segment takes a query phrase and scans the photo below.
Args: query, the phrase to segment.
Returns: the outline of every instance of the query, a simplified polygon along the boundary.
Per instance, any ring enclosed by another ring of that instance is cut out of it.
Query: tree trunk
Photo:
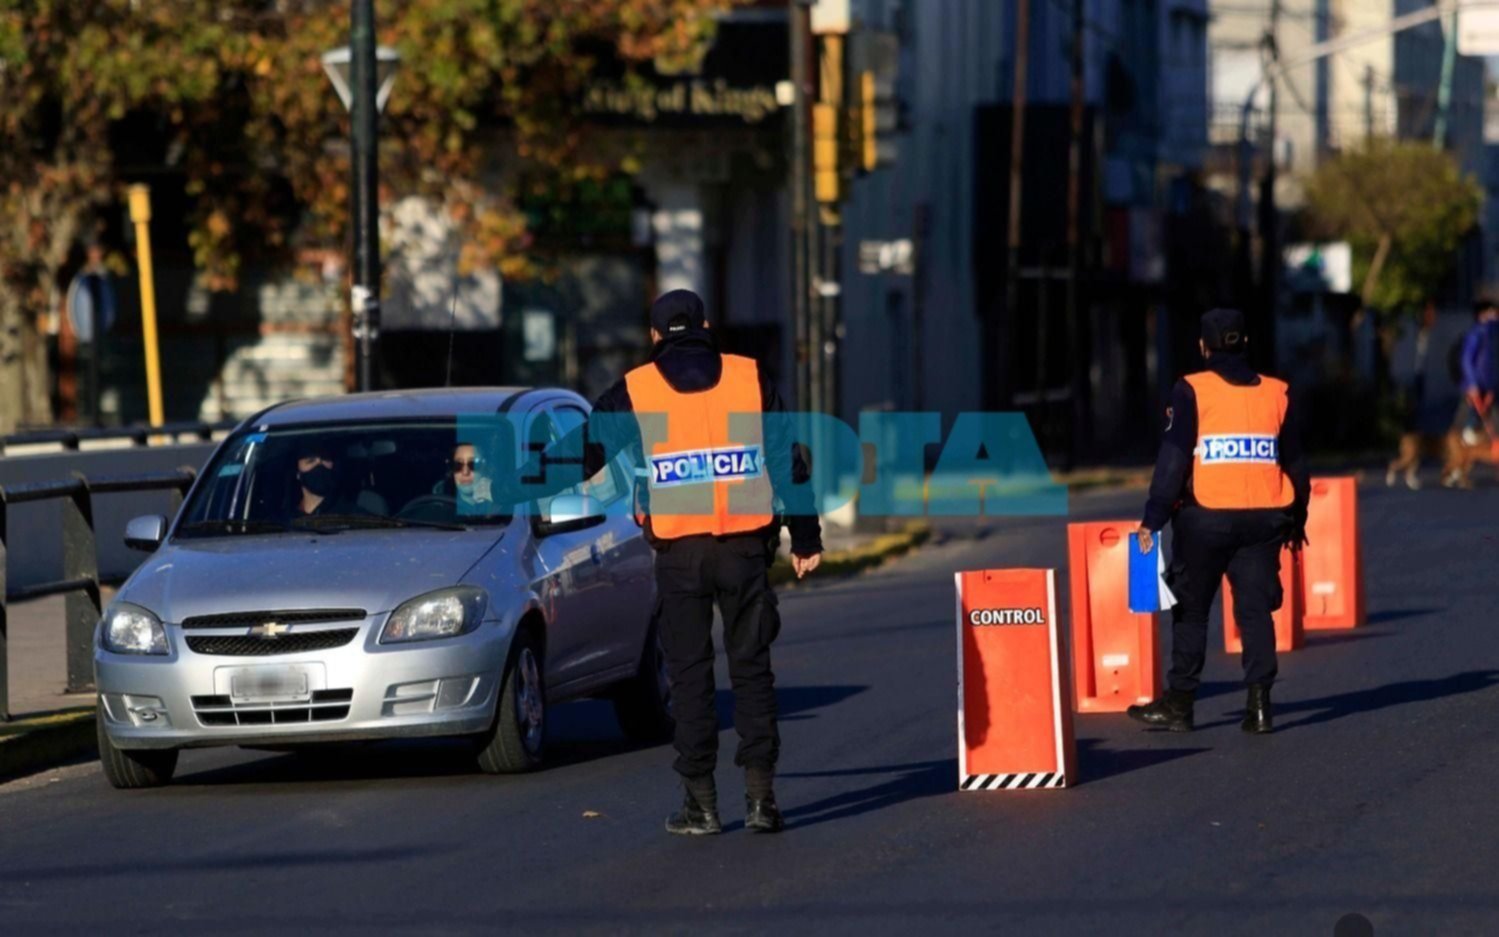
[[[20,303],[13,289],[0,287],[0,434],[11,434],[25,418],[23,367],[24,356],[23,349],[24,317]]]

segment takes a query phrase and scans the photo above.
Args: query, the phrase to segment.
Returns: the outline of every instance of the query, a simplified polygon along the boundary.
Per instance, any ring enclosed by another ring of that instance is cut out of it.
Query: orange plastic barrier
[[[1299,554],[1287,548],[1283,548],[1280,560],[1280,579],[1284,595],[1281,607],[1271,616],[1274,624],[1276,651],[1283,652],[1298,649],[1304,645],[1304,605],[1300,581],[1301,575]],[[1242,650],[1241,635],[1234,617],[1232,591],[1229,581],[1225,576],[1222,589],[1223,628],[1226,652],[1239,654]]]
[[[1303,596],[1305,604],[1305,627],[1309,630],[1350,629],[1366,623],[1366,598],[1358,518],[1356,481],[1352,477],[1312,478],[1307,527],[1308,543],[1303,550],[1301,567]]]
[[[955,573],[957,595],[959,788],[964,791],[1063,788],[1075,779],[1075,745],[1056,605],[1053,569],[1011,569]]]
[[[1137,521],[1069,523],[1068,531],[1072,621],[1071,636],[1075,709],[1079,713],[1122,712],[1131,704],[1148,702],[1161,693],[1161,676],[1157,655],[1157,614],[1132,614],[1128,608],[1129,533],[1137,528]]]

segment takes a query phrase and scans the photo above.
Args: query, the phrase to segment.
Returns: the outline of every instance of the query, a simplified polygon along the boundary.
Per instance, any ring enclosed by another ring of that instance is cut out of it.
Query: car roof
[[[397,390],[362,393],[290,401],[272,407],[246,421],[248,425],[271,427],[319,423],[360,422],[374,420],[438,419],[469,414],[493,413],[508,404],[513,407],[520,396],[537,389],[538,396],[571,395],[566,391],[548,388],[492,387],[464,387]]]

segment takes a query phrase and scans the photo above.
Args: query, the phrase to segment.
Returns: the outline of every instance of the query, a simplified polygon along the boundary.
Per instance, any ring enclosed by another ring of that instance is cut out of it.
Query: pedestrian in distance
[[[735,763],[745,771],[747,830],[773,834],[785,826],[772,789],[780,744],[770,649],[781,625],[768,574],[778,547],[783,516],[791,536],[792,565],[798,579],[817,569],[823,549],[806,463],[800,458],[782,400],[755,360],[720,352],[698,295],[677,289],[658,298],[650,312],[651,356],[598,397],[589,420],[547,449],[563,456],[534,458],[516,477],[545,480],[526,490],[531,498],[568,485],[545,479],[547,461],[560,463],[582,450],[582,478],[592,477],[616,452],[629,451],[638,466],[636,513],[656,554],[657,627],[667,665],[674,721],[675,768],[685,792],[682,808],[666,820],[666,831],[682,836],[721,833],[715,776],[718,741],[712,629],[716,604],[723,620],[724,643],[734,695],[734,724],[740,739]]]
[[[1207,367],[1180,380],[1172,391],[1165,432],[1137,540],[1146,554],[1169,520],[1173,528],[1173,550],[1166,580],[1179,601],[1172,611],[1172,657],[1166,694],[1148,704],[1128,707],[1128,716],[1153,727],[1189,732],[1194,726],[1194,702],[1205,660],[1208,612],[1225,573],[1233,590],[1236,619],[1242,638],[1247,701],[1242,730],[1259,735],[1273,730],[1270,689],[1278,670],[1272,614],[1283,603],[1279,561],[1283,545],[1298,549],[1303,542],[1310,487],[1297,422],[1287,383],[1255,372],[1246,359],[1248,337],[1242,312],[1217,308],[1202,316],[1200,348]]]
[[[1459,401],[1452,425],[1453,447],[1459,450],[1488,447],[1499,450],[1499,427],[1496,423],[1495,400],[1499,387],[1499,308],[1492,300],[1482,299],[1474,305],[1474,322],[1462,339],[1459,355],[1461,382]],[[1468,480],[1465,473],[1453,468],[1446,473],[1443,483],[1449,487],[1467,486]]]

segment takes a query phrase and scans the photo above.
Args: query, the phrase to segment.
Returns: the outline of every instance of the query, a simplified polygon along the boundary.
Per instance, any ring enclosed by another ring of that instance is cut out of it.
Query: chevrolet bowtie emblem
[[[290,626],[276,622],[270,621],[255,626],[250,629],[250,636],[265,639],[276,639],[290,632]]]

